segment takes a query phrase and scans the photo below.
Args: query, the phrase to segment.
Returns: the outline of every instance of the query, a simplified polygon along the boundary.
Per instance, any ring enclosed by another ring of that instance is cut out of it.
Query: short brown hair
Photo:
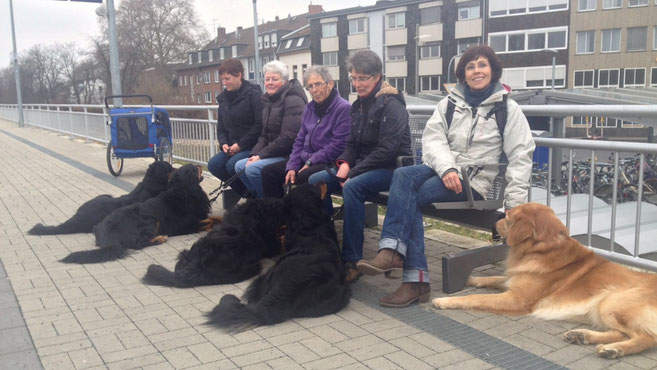
[[[241,61],[237,59],[232,58],[224,61],[219,67],[219,74],[221,75],[227,73],[236,77],[241,74],[243,80],[244,78],[244,69],[243,65]]]
[[[480,57],[485,57],[488,61],[490,65],[492,73],[491,78],[491,83],[496,83],[501,78],[502,72],[502,65],[500,60],[495,53],[493,49],[486,45],[474,45],[467,49],[462,56],[457,65],[455,73],[457,78],[461,83],[465,83],[465,70],[466,66],[469,62],[477,59]]]

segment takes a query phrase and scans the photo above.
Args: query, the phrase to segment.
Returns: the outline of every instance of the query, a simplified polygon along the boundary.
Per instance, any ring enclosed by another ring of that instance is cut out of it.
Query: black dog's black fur
[[[142,202],[157,195],[166,189],[169,177],[174,170],[172,166],[168,163],[163,161],[158,161],[151,164],[148,168],[142,181],[129,193],[116,198],[106,194],[97,196],[81,205],[76,212],[70,219],[59,225],[55,226],[47,226],[40,223],[37,224],[27,233],[33,235],[46,235],[80,233],[92,233],[93,227],[101,221],[113,211],[119,208],[133,204]]]
[[[236,207],[225,214],[221,224],[195,243],[190,249],[180,252],[174,273],[160,265],[150,265],[143,280],[147,284],[177,287],[190,287],[204,285],[226,284],[240,282],[257,275],[261,271],[260,259],[274,256],[281,252],[281,244],[278,237],[283,221],[283,201],[279,199],[253,199]]]
[[[286,226],[285,243],[288,250],[267,273],[259,277],[250,284],[244,296],[247,303],[243,304],[236,296],[230,294],[223,297],[218,305],[208,315],[208,324],[223,328],[229,331],[239,331],[255,326],[276,324],[295,317],[317,317],[338,312],[347,305],[351,296],[351,290],[344,282],[345,272],[341,259],[336,233],[332,222],[323,207],[319,187],[306,184],[293,189],[284,200],[285,222]]]
[[[188,164],[175,171],[171,177],[167,190],[155,197],[140,203],[117,209],[99,223],[94,229],[98,249],[71,253],[60,262],[69,263],[100,263],[122,258],[129,254],[129,249],[140,249],[151,245],[160,244],[166,241],[166,237],[198,232],[202,225],[201,221],[207,218],[210,208],[210,203],[208,197],[199,184],[202,179],[200,175],[200,167]]]

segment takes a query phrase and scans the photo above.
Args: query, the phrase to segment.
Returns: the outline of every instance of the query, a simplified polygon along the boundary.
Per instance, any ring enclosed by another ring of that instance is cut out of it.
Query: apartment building
[[[311,64],[310,44],[311,40],[310,31],[310,26],[306,25],[299,29],[287,34],[282,37],[277,49],[276,54],[277,58],[289,67],[290,78],[296,78],[303,83],[303,73]]]
[[[488,0],[486,27],[487,44],[495,50],[502,62],[504,70],[501,80],[516,90],[551,88],[554,74],[554,88],[566,88],[569,49],[569,34],[570,8],[569,0]]]
[[[216,97],[223,89],[219,75],[219,67],[223,60],[230,58],[236,58],[241,60],[244,66],[245,74],[244,78],[252,82],[256,82],[255,52],[258,48],[261,66],[272,60],[278,59],[277,52],[281,50],[288,56],[292,55],[286,47],[290,37],[308,27],[308,15],[312,13],[319,13],[323,8],[319,5],[309,5],[309,13],[281,18],[258,25],[258,38],[256,43],[254,36],[254,27],[247,28],[239,27],[233,32],[229,33],[222,27],[217,28],[217,37],[200,50],[189,52],[187,63],[180,65],[176,68],[176,76],[178,84],[178,95],[182,104],[214,104]],[[297,68],[303,68],[304,63],[300,63]],[[261,79],[263,71],[257,71]],[[298,53],[303,50],[294,48]],[[294,71],[291,71],[291,76],[295,76]],[[281,45],[285,36],[285,44]]]

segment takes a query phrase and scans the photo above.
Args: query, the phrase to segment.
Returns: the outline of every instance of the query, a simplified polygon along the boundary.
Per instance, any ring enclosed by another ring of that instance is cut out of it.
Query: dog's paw
[[[604,358],[610,359],[614,359],[618,358],[623,357],[624,354],[623,351],[613,347],[612,345],[604,345],[602,344],[597,346],[597,351],[598,355]]]
[[[570,330],[562,335],[562,339],[567,342],[573,344],[585,345],[588,344],[588,341],[585,334],[582,332],[575,330]]]
[[[438,309],[443,309],[447,308],[445,306],[447,298],[436,298],[432,300],[432,304]]]
[[[165,243],[168,239],[168,236],[164,235],[159,235],[151,239],[151,243],[154,244],[161,244]]]
[[[223,217],[221,216],[209,216],[209,217],[201,221],[201,231],[212,231],[214,225],[223,223]]]

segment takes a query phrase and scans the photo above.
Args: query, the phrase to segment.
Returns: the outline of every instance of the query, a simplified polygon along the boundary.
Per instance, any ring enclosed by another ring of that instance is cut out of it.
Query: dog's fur
[[[285,222],[286,226],[285,241],[287,250],[269,271],[252,282],[248,287],[244,296],[247,303],[243,304],[236,296],[230,294],[223,297],[218,305],[208,315],[208,324],[223,328],[229,331],[239,331],[255,326],[276,324],[295,317],[317,317],[338,312],[347,305],[351,296],[351,290],[344,282],[345,272],[341,259],[339,246],[334,226],[323,206],[322,200],[326,187],[322,186],[324,191],[320,193],[320,188],[309,184],[304,184],[292,190],[284,199]]]
[[[251,199],[239,205],[225,214],[221,225],[215,228],[208,234],[194,243],[190,250],[181,251],[173,272],[160,265],[150,265],[142,281],[148,284],[179,287],[190,287],[204,285],[224,284],[240,282],[257,275],[261,271],[260,259],[270,257],[281,253],[281,229],[283,222],[283,201],[279,199]]]
[[[117,209],[99,223],[94,229],[96,244],[100,248],[95,250],[74,252],[60,261],[67,263],[100,263],[122,258],[128,255],[130,249],[139,249],[149,246],[166,242],[168,236],[182,235],[197,232],[201,229],[203,220],[207,218],[210,208],[210,201],[200,185],[202,179],[200,167],[188,164],[175,171],[171,177],[167,190],[155,197],[140,203]]]
[[[71,218],[60,225],[52,226],[47,226],[40,223],[37,224],[27,233],[33,235],[46,235],[80,233],[92,233],[93,227],[101,221],[113,211],[119,208],[133,204],[142,202],[156,196],[166,189],[169,177],[174,170],[172,166],[168,163],[163,161],[156,161],[149,166],[143,179],[130,193],[115,198],[108,194],[100,195],[82,204]]]
[[[478,294],[460,297],[437,298],[432,301],[437,308],[448,309],[471,309],[511,315],[531,315],[543,319],[564,320],[581,322],[606,331],[601,332],[584,329],[571,330],[563,334],[563,339],[570,343],[585,344],[598,344],[596,353],[605,358],[615,358],[643,351],[656,345],[657,331],[657,275],[634,271],[602,258],[570,237],[567,229],[549,207],[535,203],[529,203],[512,209],[507,213],[507,217],[497,222],[497,228],[510,247],[505,276],[470,277],[467,284],[471,286],[506,290],[499,294]]]

